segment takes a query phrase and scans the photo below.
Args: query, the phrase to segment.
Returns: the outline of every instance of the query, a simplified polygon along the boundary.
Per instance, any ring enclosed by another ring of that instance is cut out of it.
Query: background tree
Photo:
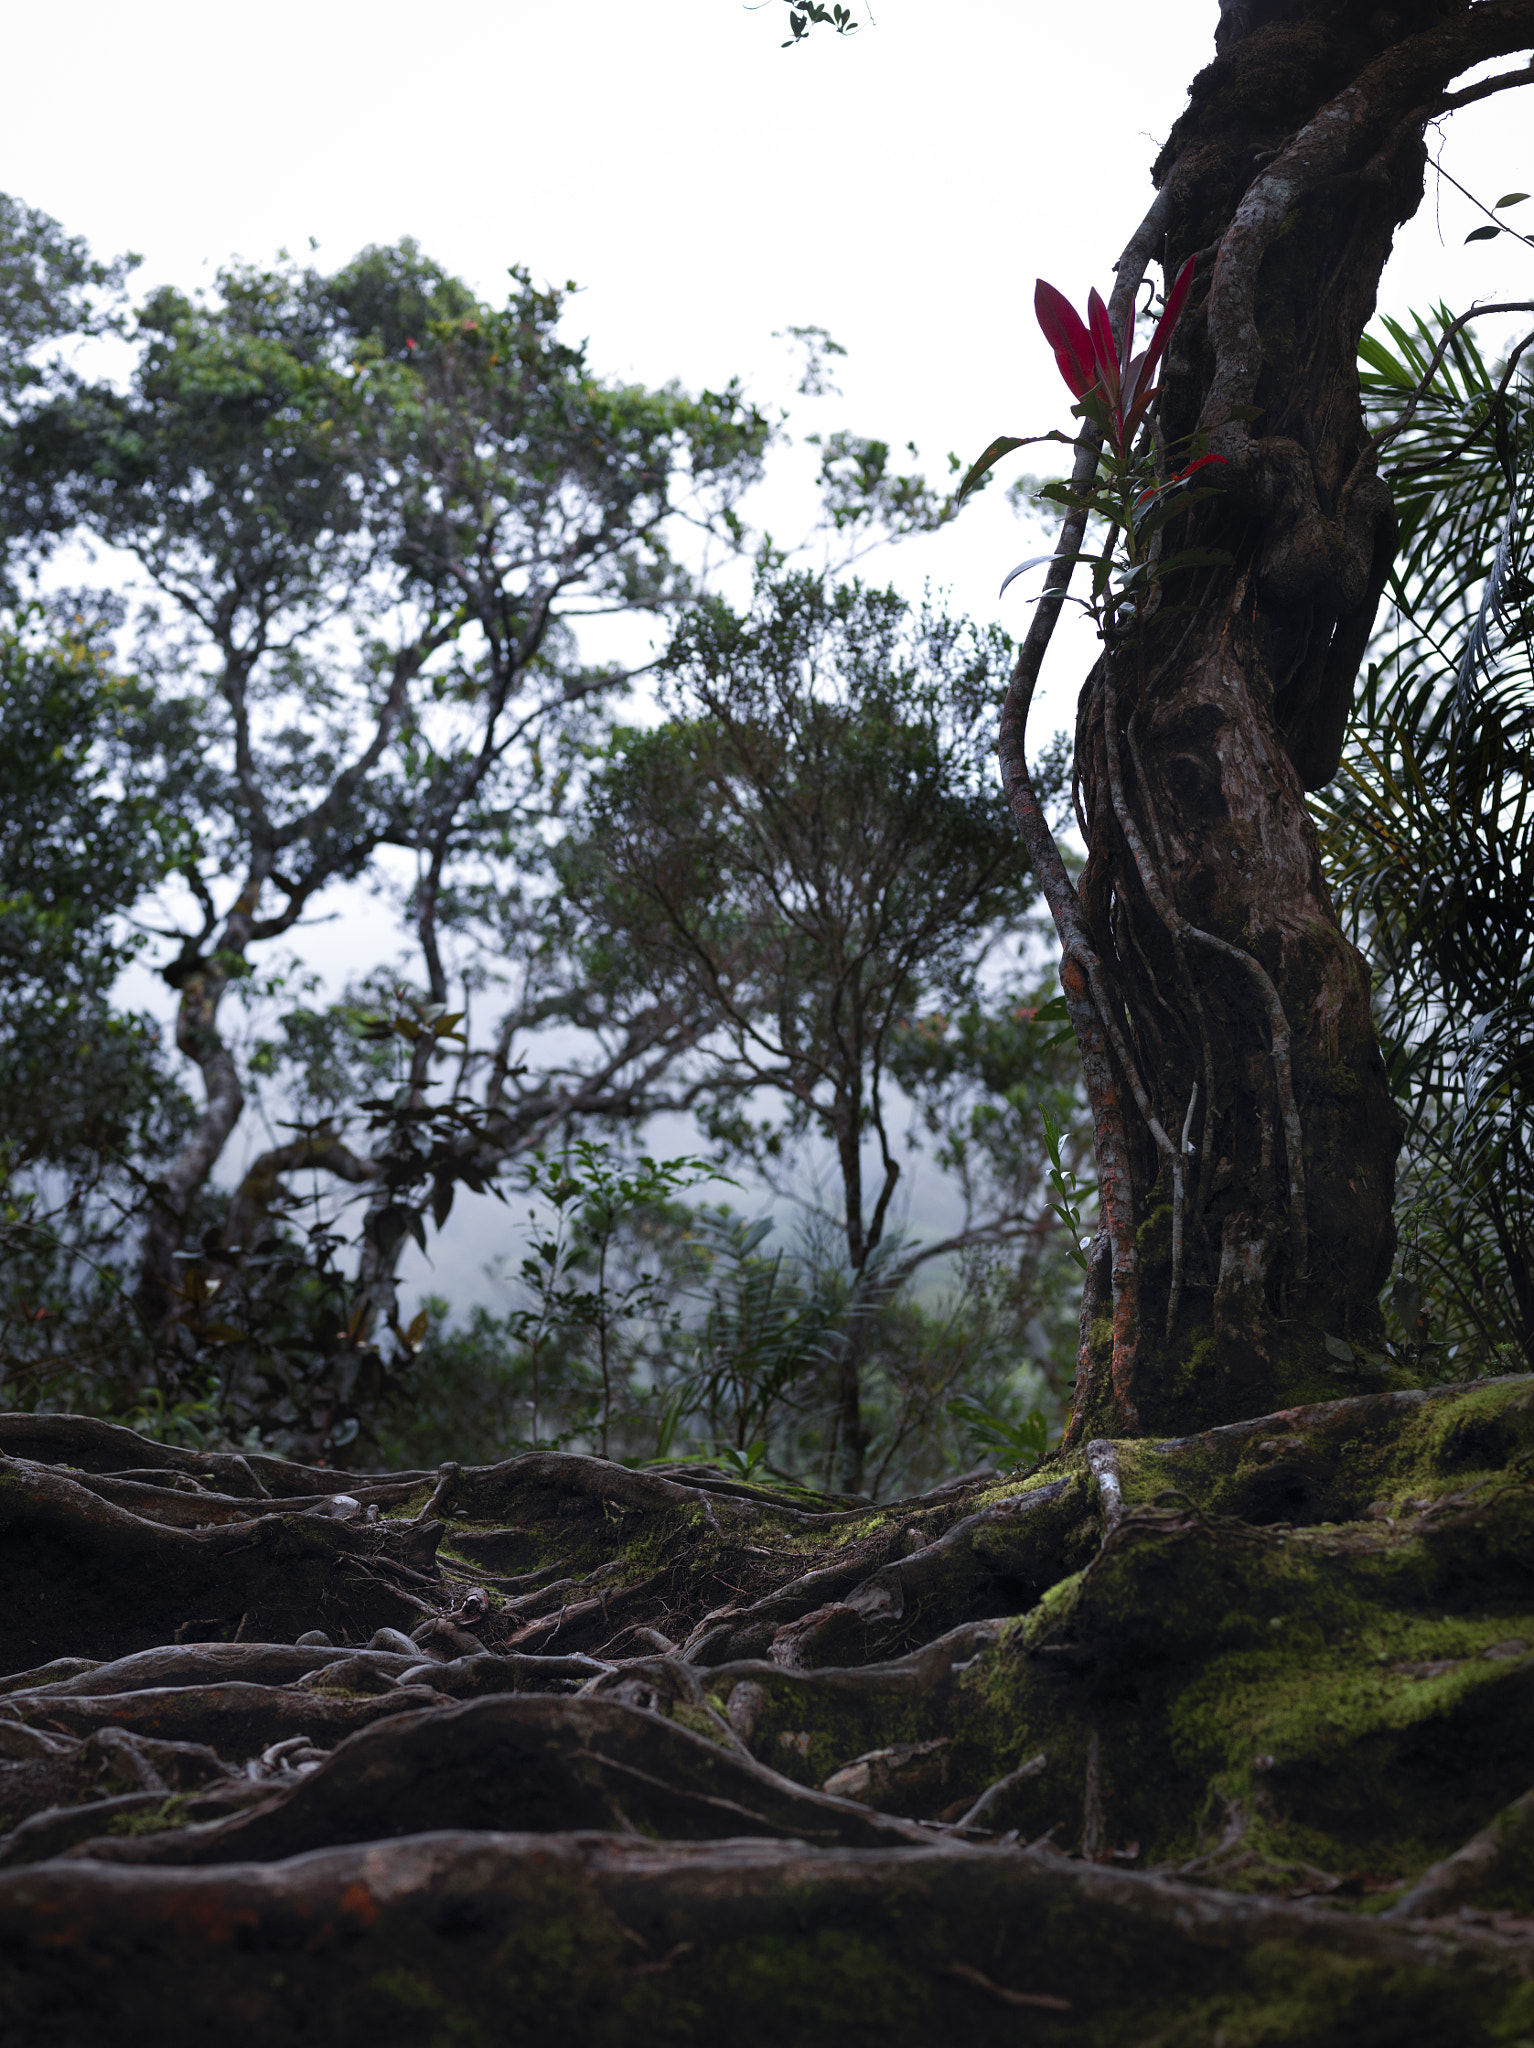
[[[535,817],[561,718],[619,677],[583,671],[564,622],[569,610],[657,608],[680,587],[664,533],[689,491],[696,518],[717,524],[757,469],[766,424],[733,392],[697,400],[600,383],[555,332],[562,302],[517,276],[506,308],[482,306],[410,246],[369,253],[334,278],[300,270],[228,272],[211,306],[162,291],[142,312],[140,365],[128,394],[69,380],[15,429],[11,523],[35,534],[83,523],[135,553],[182,619],[181,667],[208,677],[221,787],[207,793],[197,857],[181,867],[202,919],[164,975],[180,993],[177,1046],[202,1074],[206,1108],[161,1179],[142,1254],[139,1302],[153,1327],[175,1320],[183,1301],[174,1263],[193,1209],[245,1106],[242,1078],[218,1017],[255,949],[288,935],[329,884],[361,875],[384,843],[415,852],[422,868],[415,915],[431,995],[445,984],[437,931],[444,866],[458,838],[493,829],[511,839]],[[296,1140],[279,1164],[342,1165],[331,1133],[311,1148]],[[380,1268],[393,1248],[374,1239]]]
[[[295,265],[227,271],[207,301],[161,290],[139,312],[134,373],[123,390],[38,358],[38,337],[101,324],[92,302],[122,283],[43,217],[12,209],[34,274],[57,285],[43,324],[18,312],[2,506],[14,561],[34,560],[81,531],[132,552],[164,598],[141,618],[132,704],[158,789],[159,861],[113,895],[109,860],[83,902],[102,995],[127,956],[112,920],[158,882],[194,919],[156,929],[179,950],[160,970],[179,996],[176,1048],[199,1071],[205,1102],[189,1124],[180,1093],[154,1153],[124,1139],[113,1273],[139,1231],[136,1309],[147,1346],[119,1328],[114,1355],[136,1398],[149,1386],[320,1456],[344,1448],[396,1378],[420,1382],[394,1293],[401,1250],[447,1224],[457,1189],[489,1190],[510,1159],[579,1131],[701,1101],[711,1059],[676,1066],[719,1026],[717,1003],[701,986],[618,972],[559,915],[549,842],[565,825],[627,674],[584,662],[578,634],[592,615],[674,618],[695,600],[698,549],[783,553],[753,539],[737,509],[772,433],[735,387],[697,397],[601,382],[559,332],[564,300],[517,273],[505,308],[483,305],[412,245],[371,251],[333,275]],[[279,952],[338,882],[382,879],[385,847],[415,869],[398,898],[418,948],[419,973],[378,971],[320,1010]],[[823,533],[843,566],[871,544],[944,523],[954,507],[875,440],[839,431],[818,443]],[[124,845],[146,824],[141,799],[117,771],[88,787]],[[231,1191],[222,1161],[253,1108],[277,1127]],[[74,829],[61,789],[41,778],[32,807],[62,806],[34,846],[44,866]]]
[[[892,1256],[886,1235],[901,1168],[891,1117],[890,1068],[906,1023],[928,1006],[972,1000],[984,965],[1027,903],[1025,860],[986,770],[985,743],[1000,691],[1006,643],[926,611],[916,620],[896,594],[797,575],[761,585],[747,616],[714,599],[684,620],[661,669],[669,720],[654,731],[623,735],[590,797],[590,838],[566,863],[567,888],[609,966],[717,1020],[697,1078],[705,1128],[726,1151],[768,1168],[788,1144],[812,1132],[830,1144],[839,1185],[835,1214],[854,1297],[892,1288],[923,1259],[979,1242],[1004,1243],[1028,1230],[1016,1198],[971,1221],[958,1238]],[[836,1430],[841,1490],[861,1491],[868,1434],[861,1412],[861,1323],[840,1353]],[[784,1103],[786,1118],[754,1124],[752,1096],[767,1089]]]
[[[137,259],[132,256],[105,262],[95,259],[83,238],[69,235],[53,218],[9,195],[0,193],[0,419],[9,424],[15,407],[58,371],[57,360],[39,360],[39,352],[50,344],[120,329],[122,288]]]
[[[63,1374],[100,1359],[125,1340],[116,1273],[125,1223],[141,1206],[144,1180],[182,1137],[188,1106],[165,1066],[154,1021],[116,1007],[114,984],[145,942],[122,922],[185,853],[184,825],[170,794],[196,708],[158,700],[152,688],[114,664],[107,621],[82,611],[66,596],[49,609],[34,605],[0,625],[0,1098],[0,1236],[7,1266],[6,1347],[28,1353],[28,1391],[46,1397]],[[90,1294],[98,1327],[83,1349],[58,1309],[73,1276]]]

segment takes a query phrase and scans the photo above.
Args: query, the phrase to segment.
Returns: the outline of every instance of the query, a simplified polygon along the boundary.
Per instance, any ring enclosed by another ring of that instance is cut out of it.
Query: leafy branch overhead
[[[850,8],[841,4],[823,5],[817,0],[787,0],[790,10],[789,16],[790,38],[782,47],[792,47],[805,40],[812,27],[821,26],[831,27],[838,35],[853,33],[859,25]]]

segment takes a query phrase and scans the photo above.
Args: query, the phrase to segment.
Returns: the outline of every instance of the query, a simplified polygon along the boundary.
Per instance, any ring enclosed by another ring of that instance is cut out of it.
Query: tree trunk
[[[1161,430],[1173,450],[1206,436],[1218,492],[1166,532],[1166,547],[1218,550],[1224,564],[1168,577],[1141,630],[1113,628],[1080,699],[1075,767],[1089,858],[1077,892],[1052,852],[1021,756],[1021,723],[1069,570],[1058,561],[1016,674],[1001,737],[1004,777],[1062,934],[1065,984],[1093,1098],[1104,1214],[1084,1301],[1072,1441],[1142,1428],[1165,1432],[1261,1413],[1338,1391],[1337,1367],[1382,1340],[1377,1297],[1394,1255],[1394,1164],[1401,1130],[1372,1028],[1368,967],[1337,925],[1303,795],[1335,774],[1356,678],[1394,550],[1394,515],[1362,417],[1355,356],[1396,227],[1421,203],[1426,122],[1460,101],[1445,89],[1467,66],[1534,42],[1534,4],[1442,5],[1397,16],[1361,6],[1292,8],[1265,0],[1223,12],[1216,48],[1156,166],[1159,199],[1120,263],[1111,316],[1121,332],[1150,257],[1162,256],[1168,280],[1194,256],[1194,292],[1172,342],[1161,398]],[[1094,474],[1095,445],[1078,460],[1078,482]],[[1077,520],[1061,539],[1062,556],[1080,548]]]
[[[174,1257],[182,1245],[192,1207],[222,1153],[242,1113],[245,1101],[236,1060],[218,1030],[217,1013],[226,990],[241,966],[252,932],[262,880],[249,881],[231,910],[212,954],[165,970],[180,992],[176,1026],[176,1047],[200,1069],[205,1091],[205,1108],[154,1193],[153,1206],[140,1248],[137,1304],[144,1323],[152,1332],[163,1329],[176,1315],[181,1295]]]

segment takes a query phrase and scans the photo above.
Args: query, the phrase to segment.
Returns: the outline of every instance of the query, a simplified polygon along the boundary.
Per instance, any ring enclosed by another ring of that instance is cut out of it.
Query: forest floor
[[[370,1476],[166,1447],[92,1418],[0,1414],[0,2035],[25,2043],[458,2048],[494,2043],[926,2046],[962,2029],[967,2041],[1151,2048],[1534,2045],[1534,1388],[1523,1376],[1433,1391],[1362,1394],[1165,1442],[1096,1443],[1016,1476],[967,1481],[894,1505],[837,1505],[691,1467],[638,1472],[590,1457],[535,1452],[485,1467]]]

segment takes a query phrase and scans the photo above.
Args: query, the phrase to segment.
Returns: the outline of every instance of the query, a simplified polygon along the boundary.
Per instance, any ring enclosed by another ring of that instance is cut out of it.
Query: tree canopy
[[[396,1275],[409,1245],[447,1228],[458,1192],[507,1194],[541,1148],[636,1129],[657,1110],[694,1110],[720,1162],[761,1162],[813,1125],[831,1134],[844,1178],[844,1263],[855,1298],[900,1172],[882,1077],[898,1039],[941,1004],[973,1000],[987,951],[1018,926],[1024,862],[997,802],[985,791],[984,735],[1007,650],[931,608],[911,629],[891,594],[788,572],[741,511],[782,429],[728,379],[702,393],[605,380],[566,336],[566,294],[512,271],[502,305],[478,299],[413,244],[368,251],[333,273],[289,262],[231,268],[200,298],[160,288],[135,309],[57,299],[77,330],[109,316],[134,350],[120,383],[44,358],[42,328],[18,315],[14,343],[26,366],[7,425],[1,511],[18,569],[84,534],[134,557],[152,595],[99,705],[68,702],[81,733],[79,781],[41,775],[29,791],[50,828],[14,842],[47,869],[46,890],[77,897],[77,944],[93,946],[101,1038],[113,976],[129,957],[152,963],[177,997],[174,1050],[141,1023],[114,1024],[138,1050],[143,1127],[130,1141],[103,1062],[93,1194],[43,1221],[54,1191],[28,1178],[64,1145],[64,1104],[38,1089],[29,1108],[15,1229],[30,1241],[16,1286],[49,1312],[19,1325],[15,1369],[58,1391],[77,1354],[70,1291],[85,1257],[134,1312],[115,1332],[117,1392],[91,1396],[222,1414],[225,1426],[298,1431],[316,1452],[386,1428],[387,1389],[416,1386],[449,1338],[435,1309],[401,1323]],[[835,815],[790,919],[810,915],[786,953],[746,900],[740,912],[757,933],[746,1037],[718,981],[643,947],[633,917],[632,816],[648,776],[662,828],[690,832],[691,861],[720,873],[729,821],[714,796],[666,823],[671,757],[703,737],[749,761],[759,819],[788,822],[769,781],[785,792],[802,753],[797,819],[776,858],[781,882]],[[824,530],[846,565],[880,541],[942,525],[954,512],[919,474],[902,474],[887,442],[838,430],[816,444]],[[390,891],[413,941],[414,965],[400,966],[381,938],[375,970],[316,1008],[290,950],[345,883]],[[765,1011],[797,980],[796,1004],[827,1083],[791,1086],[760,1130],[740,1108],[758,1078],[747,1057]],[[1032,1217],[1034,1262],[1042,1277],[1055,1252],[1037,1170],[945,1247],[1003,1241]],[[43,216],[15,211],[59,290],[122,290]],[[629,669],[586,653],[590,621],[652,621],[663,652]],[[678,704],[655,731],[613,737],[618,704],[652,672]],[[755,563],[761,593],[753,624],[699,581],[710,560]],[[39,613],[27,676],[85,660]],[[855,1418],[863,1310],[850,1300],[838,1367]],[[19,698],[7,707],[17,775],[33,778],[38,744]],[[30,1012],[25,1042],[34,1063],[61,1043],[54,1013]],[[861,1148],[878,1130],[884,1192],[865,1215]],[[58,1016],[70,971],[62,954],[36,963]],[[985,1368],[1040,1395],[1035,1358]],[[623,1370],[666,1379],[648,1338]],[[851,1472],[859,1483],[870,1433],[852,1426]],[[724,701],[756,694],[751,735]],[[711,690],[701,725],[681,700]],[[515,1355],[516,1317],[495,1325]]]

